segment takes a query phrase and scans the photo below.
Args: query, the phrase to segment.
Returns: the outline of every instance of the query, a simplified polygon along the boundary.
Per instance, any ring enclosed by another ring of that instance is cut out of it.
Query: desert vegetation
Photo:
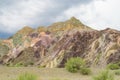
[[[98,74],[96,75],[98,76],[94,76],[93,79],[94,80],[114,80],[114,75],[113,75],[108,71],[110,70],[105,70],[103,71]]]
[[[78,57],[74,58],[70,58],[67,62],[65,66],[67,71],[68,70],[69,72],[76,73],[74,72],[79,72],[84,75],[87,75],[91,73],[90,67],[89,69],[86,64],[86,63],[82,58]]]
[[[113,70],[120,69],[120,67],[118,63],[113,63],[115,64],[111,63],[107,65],[107,68]]]
[[[41,27],[34,29],[31,28],[27,26],[17,32],[7,40],[0,40],[0,65],[5,67],[0,67],[0,80],[53,80],[120,80],[120,31],[108,28],[104,30],[95,30],[85,25],[80,21],[74,17],[72,17],[72,18],[63,22],[57,22],[47,27]],[[100,72],[102,68],[107,69],[101,72]]]
[[[24,73],[20,75],[19,75],[17,79],[15,80],[37,80],[37,76],[34,74],[28,73]]]
[[[91,68],[92,73],[89,75],[84,75],[78,72],[76,73],[72,73],[67,71],[66,69],[62,68],[44,68],[28,67],[0,67],[0,73],[3,73],[0,76],[0,80],[20,80],[24,78],[27,80],[28,77],[28,79],[31,78],[30,80],[103,80],[101,79],[106,80],[106,79],[103,79],[103,77],[108,76],[112,75],[114,79],[113,80],[119,80],[120,78],[120,76],[118,74],[114,74],[117,73],[115,72],[120,70],[110,70],[107,73],[107,70],[105,70],[98,68]],[[107,79],[108,80],[111,80],[111,79],[107,77]],[[27,74],[27,78],[26,76]],[[94,78],[95,77],[97,78]]]

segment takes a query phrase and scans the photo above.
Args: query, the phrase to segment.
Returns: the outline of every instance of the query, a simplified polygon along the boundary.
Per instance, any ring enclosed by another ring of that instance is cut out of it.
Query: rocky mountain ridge
[[[1,40],[0,43],[0,59],[2,64],[16,65],[19,64],[26,66],[34,66],[51,67],[49,68],[58,67],[64,67],[64,65],[69,58],[74,57],[79,57],[83,58],[87,62],[89,66],[99,66],[104,67],[108,64],[111,63],[115,63],[120,62],[120,31],[108,28],[104,30],[98,31],[99,30],[95,30],[85,25],[77,19],[73,17],[71,19],[64,22],[58,22],[51,25],[47,27],[38,27],[37,29],[33,29],[29,27],[25,27],[19,31],[14,35],[10,38],[6,40]]]

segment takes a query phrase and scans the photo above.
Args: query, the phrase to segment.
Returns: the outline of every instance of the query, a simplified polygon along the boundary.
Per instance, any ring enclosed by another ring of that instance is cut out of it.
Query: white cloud
[[[0,32],[9,33],[14,33],[21,28],[27,25],[30,26],[34,27],[40,25],[47,25],[55,21],[63,21],[70,18],[70,17],[74,16],[79,19],[84,23],[89,26],[96,29],[103,29],[107,27],[115,28],[120,30],[120,10],[119,6],[120,8],[119,2],[120,4],[120,0],[93,0],[95,1],[89,0],[79,0],[81,1],[74,0],[71,2],[68,0],[62,1],[58,0],[20,0],[17,2],[11,3],[9,6],[8,2],[6,6],[5,4],[4,7],[0,7]],[[3,2],[6,0],[2,0]]]
[[[39,1],[41,0],[34,0],[34,3],[33,0],[24,0],[20,2],[19,1],[11,6],[6,7],[2,9],[1,10],[2,14],[0,16],[0,23],[2,26],[0,27],[0,31],[12,33],[27,25],[35,24],[34,23],[37,17],[37,15],[44,13],[45,11],[48,7],[52,7],[51,3],[52,4],[49,0]],[[46,4],[50,4],[48,5],[46,7]],[[5,27],[2,27],[3,26]]]
[[[94,1],[86,5],[85,4],[73,7],[64,12],[64,14],[63,15],[68,17],[72,16],[76,16],[78,18],[83,22],[89,26],[93,27],[95,29],[104,29],[108,27],[120,30],[120,10],[119,6],[120,8],[119,2],[120,4],[120,0],[94,0]]]
[[[73,1],[65,0],[64,1],[58,0],[12,0],[10,1],[0,0],[0,32],[3,33],[12,33],[12,34],[14,33],[21,28],[27,25],[29,26],[36,27],[42,25],[47,25],[55,21],[56,17],[60,15],[67,9],[71,7],[71,6],[75,6],[79,4],[79,3],[82,4],[86,4],[92,1],[93,0],[71,0]],[[59,18],[58,20],[60,20]]]

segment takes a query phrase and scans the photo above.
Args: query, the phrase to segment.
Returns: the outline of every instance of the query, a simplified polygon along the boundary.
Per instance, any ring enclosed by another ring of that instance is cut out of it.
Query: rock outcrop
[[[2,55],[1,62],[3,62],[3,64],[11,64],[15,65],[19,63],[20,63],[26,66],[40,66],[53,68],[54,67],[64,67],[67,60],[72,57],[80,57],[86,60],[87,64],[90,66],[95,66],[104,67],[108,64],[111,63],[115,63],[120,62],[120,31],[108,28],[100,31],[92,29],[89,27],[80,22],[79,20],[73,17],[71,19],[64,22],[60,22],[52,24],[51,26],[45,27],[40,27],[36,29],[31,29],[33,28],[26,27],[16,33],[11,39],[5,40],[2,42],[2,46],[1,44],[0,47],[6,48],[5,46],[3,47],[3,45],[7,44],[6,46],[8,47],[7,51],[3,53],[0,52]]]

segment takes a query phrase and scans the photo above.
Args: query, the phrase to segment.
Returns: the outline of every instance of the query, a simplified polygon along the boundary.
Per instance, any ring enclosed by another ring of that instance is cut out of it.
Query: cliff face
[[[2,53],[1,62],[3,62],[3,64],[11,64],[15,65],[19,63],[26,66],[31,65],[38,66],[36,65],[47,67],[64,67],[64,65],[69,58],[74,57],[80,57],[86,60],[89,66],[99,66],[103,67],[107,65],[109,63],[113,63],[120,62],[120,31],[114,30],[109,28],[104,30],[99,31],[91,29],[91,28],[85,25],[75,18],[73,16],[71,19],[64,22],[60,22],[52,24],[51,26],[45,27],[40,27],[36,29],[33,29],[26,27],[18,32],[17,34],[7,41],[7,43],[5,43],[5,39],[2,43],[2,45],[6,45],[8,48],[8,52],[5,53],[7,54]],[[5,44],[10,43],[7,45]],[[24,36],[23,34],[24,32]]]

